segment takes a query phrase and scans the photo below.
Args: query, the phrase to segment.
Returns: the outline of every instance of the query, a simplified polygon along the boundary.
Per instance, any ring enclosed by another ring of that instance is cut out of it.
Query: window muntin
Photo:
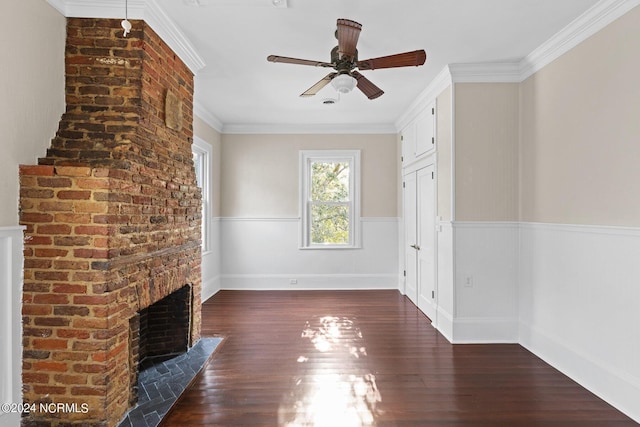
[[[358,247],[359,221],[359,151],[348,150],[330,151],[302,151],[301,156],[303,182],[302,207],[302,248],[339,248]]]

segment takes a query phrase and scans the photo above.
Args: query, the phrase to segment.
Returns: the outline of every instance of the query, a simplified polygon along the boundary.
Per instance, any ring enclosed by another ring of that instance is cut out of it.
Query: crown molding
[[[127,14],[128,18],[144,20],[180,58],[195,75],[206,65],[192,44],[166,13],[154,0],[128,0]],[[65,17],[88,18],[123,19],[125,14],[124,3],[120,0],[46,0]]]
[[[399,132],[417,116],[423,110],[436,99],[436,97],[452,83],[452,78],[450,70],[448,66],[446,66],[441,71],[417,97],[409,107],[395,122],[396,131]]]
[[[522,81],[521,76],[519,62],[501,62],[497,63],[477,63],[451,64],[448,66],[451,77],[452,83],[518,83]]]
[[[640,0],[601,0],[541,45],[520,61],[520,76],[521,82],[573,48],[640,4]]]
[[[371,124],[362,123],[358,124],[225,124],[222,129],[222,133],[227,134],[397,134],[396,128],[393,123],[385,124]]]
[[[640,0],[601,0],[521,60],[513,62],[453,64],[449,64],[441,72],[405,111],[395,123],[398,131],[407,125],[428,103],[432,102],[439,93],[446,88],[446,83],[520,83],[544,67],[640,4]]]
[[[220,120],[212,113],[204,107],[201,103],[194,99],[193,108],[193,113],[214,129],[221,134],[224,126],[221,120]]]

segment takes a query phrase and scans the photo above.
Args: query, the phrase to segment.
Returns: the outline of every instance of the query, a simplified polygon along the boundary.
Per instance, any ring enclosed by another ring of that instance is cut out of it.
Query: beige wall
[[[640,6],[631,11],[537,73],[521,84],[522,137],[521,142],[521,217],[522,221],[608,225],[640,226],[640,44]]]
[[[18,164],[36,164],[38,158],[44,156],[64,111],[64,52],[66,29],[66,19],[43,0],[0,1],[0,51],[3,57],[0,61],[0,127],[2,134],[0,164],[0,226],[13,226],[18,224]]]
[[[397,138],[396,134],[380,135],[249,135],[226,134],[222,136],[222,190],[221,213],[223,217],[288,218],[299,217],[299,151],[309,149],[361,149],[361,213],[363,217],[397,217]]]
[[[518,221],[518,149],[519,127],[519,85],[515,83],[457,83],[454,90],[455,128],[455,221]]]
[[[439,216],[445,221],[451,221],[451,176],[452,166],[451,162],[452,126],[452,90],[450,85],[437,98],[436,104],[437,106],[436,123],[437,157],[437,216]]]

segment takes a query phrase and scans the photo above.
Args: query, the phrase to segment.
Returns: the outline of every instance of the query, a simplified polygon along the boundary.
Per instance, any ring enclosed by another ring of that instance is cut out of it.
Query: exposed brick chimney
[[[66,70],[66,109],[51,147],[35,166],[21,166],[20,223],[26,226],[23,310],[23,386],[25,402],[72,404],[49,413],[37,410],[23,419],[23,426],[89,425],[114,427],[129,408],[131,388],[130,320],[137,312],[188,284],[192,290],[190,342],[195,343],[200,334],[201,249],[201,194],[197,186],[191,153],[192,125],[193,74],[146,23],[135,20],[132,32],[124,39],[119,20],[73,18],[67,21]]]

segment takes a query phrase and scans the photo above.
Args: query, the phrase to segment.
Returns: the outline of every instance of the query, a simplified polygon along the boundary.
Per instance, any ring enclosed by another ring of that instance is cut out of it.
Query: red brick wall
[[[189,283],[193,288],[192,343],[200,337],[200,191],[196,185],[191,153],[193,74],[143,21],[135,21],[133,32],[123,39],[119,20],[68,19],[66,55],[66,111],[46,156],[35,166],[21,166],[20,223],[26,226],[23,310],[24,333],[23,376],[25,402],[88,403],[89,413],[32,414],[23,420],[23,425],[66,425],[70,423],[115,426],[128,409],[131,376],[129,372],[129,319],[138,311]],[[182,128],[179,132],[165,126],[164,106],[167,89],[173,92],[183,104]]]

